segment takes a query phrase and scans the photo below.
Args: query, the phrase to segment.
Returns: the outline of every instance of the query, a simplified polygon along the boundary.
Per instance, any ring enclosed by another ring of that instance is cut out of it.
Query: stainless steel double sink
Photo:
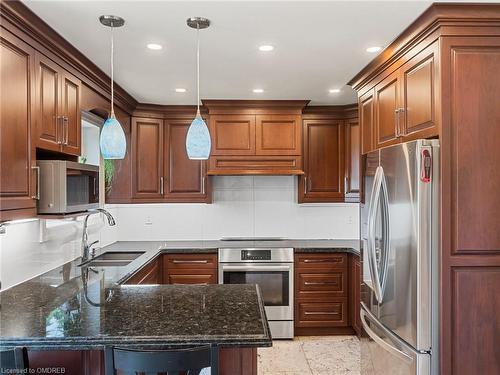
[[[125,266],[129,264],[134,260],[145,253],[144,251],[129,251],[125,252],[115,251],[110,251],[102,254],[85,262],[82,263],[78,266],[89,266],[104,267],[108,266],[110,267]]]

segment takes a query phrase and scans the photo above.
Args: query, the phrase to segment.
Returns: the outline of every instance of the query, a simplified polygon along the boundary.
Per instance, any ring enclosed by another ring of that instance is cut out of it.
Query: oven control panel
[[[241,260],[271,260],[271,250],[241,250]]]

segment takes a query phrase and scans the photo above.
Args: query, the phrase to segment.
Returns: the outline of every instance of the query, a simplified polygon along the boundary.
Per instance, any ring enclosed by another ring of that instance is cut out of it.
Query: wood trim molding
[[[30,44],[36,49],[45,54],[48,52],[58,58],[72,69],[72,73],[77,73],[78,78],[90,85],[109,100],[110,98],[110,78],[90,60],[34,13],[25,5],[19,1],[2,1],[0,5],[1,23],[2,27],[11,32],[19,36],[19,30],[29,38],[26,42]],[[130,114],[137,105],[137,101],[121,87],[115,83],[115,104]]]
[[[304,108],[302,116],[303,119],[340,119],[344,120],[358,118],[358,106],[357,102],[352,104],[344,105],[318,106],[308,106]]]
[[[196,105],[161,105],[155,104],[139,103],[135,108],[131,116],[138,117],[144,117],[165,119],[172,118],[191,118],[195,116],[196,112]],[[208,109],[202,106],[200,110],[202,116],[205,117],[208,115]]]
[[[418,18],[397,37],[376,57],[349,81],[347,85],[351,86],[358,91],[376,76],[386,69],[416,45],[432,35],[431,34],[437,30],[439,35],[447,34],[453,32],[450,30],[442,30],[446,27],[452,27],[457,26],[461,28],[469,26],[483,26],[500,27],[500,19],[497,14],[500,14],[500,5],[493,3],[463,3],[459,4],[455,3],[434,3]]]
[[[301,114],[303,110],[308,104],[310,100],[214,100],[202,99],[203,106],[207,108],[210,115],[215,114],[285,114]]]

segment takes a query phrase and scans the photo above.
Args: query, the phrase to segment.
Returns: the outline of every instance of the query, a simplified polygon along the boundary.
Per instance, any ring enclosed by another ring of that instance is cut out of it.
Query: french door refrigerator
[[[437,277],[439,218],[439,140],[417,140],[380,149],[367,155],[364,165],[364,191],[361,206],[361,255],[362,269],[361,292],[361,319],[363,331],[361,342],[361,367],[363,375],[422,374],[438,374]]]

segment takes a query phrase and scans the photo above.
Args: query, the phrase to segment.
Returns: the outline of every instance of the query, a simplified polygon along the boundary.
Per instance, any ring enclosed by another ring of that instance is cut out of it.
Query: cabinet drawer
[[[217,284],[217,273],[215,270],[211,271],[209,270],[199,271],[181,272],[178,270],[169,270],[166,275],[166,280],[164,280],[166,284]]]
[[[314,270],[309,271],[297,271],[296,277],[297,289],[296,298],[318,298],[339,297],[343,297],[347,295],[347,274],[343,270],[331,271],[327,273],[323,272],[313,272]]]
[[[318,327],[347,326],[347,300],[343,299],[335,302],[307,302],[299,301],[296,305],[296,314],[295,325],[298,327]]]
[[[305,253],[303,254],[295,254],[295,267],[300,269],[309,268],[320,268],[327,269],[336,268],[347,268],[347,254],[329,253],[317,253],[311,254]]]
[[[167,254],[163,256],[163,262],[164,268],[169,269],[217,269],[217,254]]]

